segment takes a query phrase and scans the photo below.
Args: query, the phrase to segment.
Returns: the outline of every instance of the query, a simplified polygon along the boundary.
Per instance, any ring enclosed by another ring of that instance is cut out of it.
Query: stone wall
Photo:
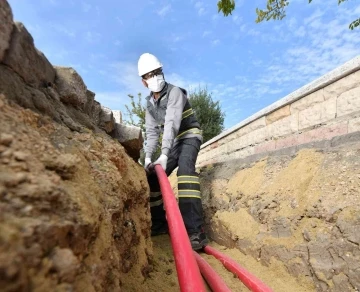
[[[319,141],[329,140],[335,137],[360,131],[360,55],[343,65],[267,107],[202,145],[197,164],[200,167],[210,164],[244,158],[258,154],[264,154],[268,152]]]
[[[130,127],[123,124],[120,111],[112,111],[95,100],[96,94],[88,89],[81,76],[72,67],[53,66],[42,52],[35,47],[33,38],[24,25],[20,22],[14,22],[10,4],[6,1],[0,1],[0,94],[4,94],[9,100],[23,107],[48,116],[57,122],[66,126],[73,131],[80,132],[95,131],[104,131],[113,138],[120,142],[127,152],[135,161],[139,159],[143,141],[142,133],[139,127]]]

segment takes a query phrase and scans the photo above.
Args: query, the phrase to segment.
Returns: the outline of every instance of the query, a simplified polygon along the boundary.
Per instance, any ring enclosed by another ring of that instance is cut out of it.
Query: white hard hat
[[[138,72],[139,76],[142,76],[154,70],[162,67],[163,66],[157,58],[153,55],[149,53],[145,53],[141,55],[138,62]]]

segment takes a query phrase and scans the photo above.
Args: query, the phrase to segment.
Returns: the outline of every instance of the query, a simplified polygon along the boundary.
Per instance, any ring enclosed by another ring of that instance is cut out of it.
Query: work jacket
[[[158,140],[161,132],[163,134],[161,150],[162,154],[168,155],[175,143],[178,143],[179,140],[192,137],[196,137],[202,141],[202,133],[194,112],[188,99],[186,90],[168,83],[166,83],[160,94],[159,98],[156,101],[152,92],[146,99],[147,100],[145,120],[146,132],[146,145],[145,147],[146,157],[151,157],[155,150],[158,144]]]

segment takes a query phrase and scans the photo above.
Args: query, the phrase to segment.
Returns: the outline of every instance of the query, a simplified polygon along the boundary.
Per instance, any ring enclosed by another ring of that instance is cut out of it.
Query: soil
[[[134,281],[144,280],[151,269],[152,247],[150,236],[150,216],[148,198],[149,191],[144,170],[127,155],[121,145],[101,131],[96,133],[91,131],[79,133],[57,123],[50,118],[20,107],[10,102],[0,93],[0,273],[0,286],[3,291],[29,291],[30,287],[35,291],[116,291],[125,290]]]
[[[275,291],[286,292],[290,291],[299,292],[314,291],[314,287],[310,285],[307,287],[299,284],[296,279],[289,274],[284,266],[281,262],[274,260],[270,267],[265,267],[258,261],[250,256],[245,255],[236,249],[230,249],[211,241],[210,245],[233,259],[240,265],[246,269]],[[149,291],[180,291],[176,274],[176,269],[170,239],[168,235],[153,237],[154,259],[154,271],[150,273],[150,277],[145,281],[143,285],[134,286],[131,291],[145,291],[144,286]],[[225,268],[220,261],[210,255],[200,252],[200,254],[214,269],[224,281],[231,291],[249,291],[249,289],[232,273]],[[209,286],[205,284],[207,291],[212,291]]]
[[[86,131],[79,133],[55,122],[50,118],[20,107],[0,95],[0,253],[0,285],[4,291],[21,291],[32,287],[34,291],[179,291],[174,260],[168,235],[150,238],[150,215],[148,203],[149,191],[144,170],[127,155],[123,147],[103,132]],[[212,240],[211,244],[231,257],[276,291],[355,291],[359,287],[360,237],[360,174],[359,145],[355,143],[324,151],[314,149],[302,150],[294,156],[268,157],[252,164],[239,163],[211,166],[201,171],[201,183],[207,231]],[[245,287],[215,259],[208,255],[202,254],[218,272],[233,291],[247,291]],[[170,177],[176,192],[176,176]]]
[[[282,272],[278,267],[282,266],[284,273],[289,273],[296,278],[301,291],[357,291],[360,287],[360,252],[359,248],[360,240],[360,214],[360,142],[348,142],[338,146],[324,149],[302,149],[294,155],[273,155],[252,163],[242,160],[215,165],[210,165],[200,170],[203,200],[208,233],[216,242],[230,248],[234,248],[251,257],[270,270],[276,270],[279,277]],[[292,283],[287,291],[296,291]],[[267,269],[265,275],[270,274]]]

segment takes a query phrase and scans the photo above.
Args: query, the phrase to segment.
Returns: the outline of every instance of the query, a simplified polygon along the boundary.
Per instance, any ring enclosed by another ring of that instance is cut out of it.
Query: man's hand
[[[164,170],[165,171],[166,169],[168,157],[165,154],[161,154],[159,158],[154,162],[154,166],[156,164],[160,164]]]

